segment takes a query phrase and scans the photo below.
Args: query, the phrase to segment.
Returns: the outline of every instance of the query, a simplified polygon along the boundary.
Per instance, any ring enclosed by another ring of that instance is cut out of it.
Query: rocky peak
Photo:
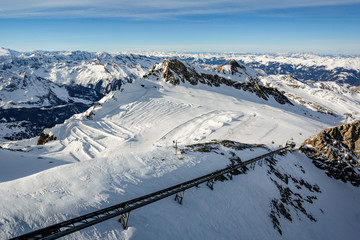
[[[340,179],[344,181],[350,181],[353,185],[360,186],[360,119],[351,123],[323,130],[318,134],[306,140],[300,147],[300,151],[305,154],[313,160],[315,165],[326,170],[328,175],[337,179]]]
[[[360,86],[356,86],[356,87],[351,88],[351,92],[354,93],[360,93]]]
[[[248,75],[246,82],[241,82],[234,80],[230,77],[231,78],[226,78],[215,73],[211,74],[212,73],[205,72],[200,69],[197,70],[195,67],[187,63],[184,63],[176,59],[168,59],[160,63],[154,65],[148,73],[143,76],[145,78],[154,78],[157,80],[162,79],[165,81],[174,85],[179,85],[180,83],[184,83],[188,82],[193,85],[201,84],[205,84],[211,86],[220,87],[221,85],[225,85],[237,89],[254,93],[259,97],[265,99],[263,100],[268,100],[271,95],[278,103],[283,104],[287,103],[290,104],[292,103],[282,94],[278,90],[260,85],[258,83],[255,79]]]
[[[181,62],[177,59],[165,59],[162,63],[158,63],[154,65],[148,73],[143,76],[144,78],[155,77],[158,81],[160,78],[165,81],[174,85],[179,85],[180,83],[184,83],[188,82],[193,85],[197,85],[199,82],[204,84],[213,85],[204,78],[203,74],[197,71],[194,66],[189,65],[191,64]]]
[[[199,80],[203,80],[201,75],[192,67],[190,65],[186,65],[180,61],[176,59],[168,59],[163,62],[162,77],[166,81],[176,85],[180,84],[180,81],[184,83],[187,81],[191,83],[192,85],[196,85],[198,81]]]
[[[242,65],[241,65],[235,60],[230,60],[229,63],[230,66],[235,68],[239,68],[246,69],[246,67]]]
[[[219,66],[216,70],[218,72],[224,72],[222,73],[228,72],[233,75],[233,74],[238,73],[241,75],[242,74],[246,73],[246,67],[244,65],[240,65],[236,60],[230,60],[227,64]]]

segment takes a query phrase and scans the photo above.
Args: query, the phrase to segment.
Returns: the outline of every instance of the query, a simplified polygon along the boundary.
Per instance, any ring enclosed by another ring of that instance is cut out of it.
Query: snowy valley
[[[43,52],[23,53],[0,49],[0,239],[7,239],[171,186],[274,150],[291,140],[299,146],[326,128],[355,122],[360,119],[359,68],[360,59],[356,57],[324,57],[312,55],[277,55],[148,53],[144,54],[69,52]],[[355,152],[350,159],[344,155],[337,168],[353,167],[354,179],[340,179],[327,173],[307,155],[298,150],[274,156],[250,168],[243,168],[231,178],[216,181],[213,192],[204,185],[186,191],[183,204],[179,205],[170,197],[132,212],[127,230],[123,230],[116,218],[67,236],[64,239],[297,239],[357,239],[360,233],[360,197],[358,159],[359,135],[346,135],[347,141],[357,142],[351,150],[344,145],[322,143],[324,148],[337,148]],[[41,131],[52,139],[42,145],[37,145]],[[324,158],[322,164],[336,164]],[[305,76],[302,72],[308,72],[311,67],[313,73]],[[276,61],[278,71],[273,70]],[[342,140],[346,134],[338,134]],[[283,70],[290,65],[292,70]],[[306,146],[311,149],[310,141]],[[316,77],[321,73],[323,78]]]

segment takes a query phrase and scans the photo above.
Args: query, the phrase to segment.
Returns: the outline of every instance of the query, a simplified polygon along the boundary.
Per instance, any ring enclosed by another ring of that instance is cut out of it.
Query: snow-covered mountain
[[[94,53],[82,51],[62,52],[54,52],[38,51],[27,53],[14,53],[8,50],[5,54],[0,55],[0,76],[6,76],[7,74],[22,73],[36,77],[40,77],[51,81],[55,83],[68,85],[75,84],[81,85],[85,87],[89,87],[104,93],[114,90],[119,89],[123,82],[130,82],[142,76],[158,59],[156,57],[128,54],[111,54],[103,52]]]
[[[109,91],[119,89],[124,82],[130,82],[142,75],[145,71],[146,66],[155,64],[155,60],[150,57],[134,56],[130,54],[124,55],[112,55],[105,53],[93,53],[77,51],[73,52],[48,52],[38,51],[30,53],[20,53],[2,48],[0,58],[0,139],[14,140],[32,137],[38,135],[46,127],[50,127],[62,122],[73,115],[84,111]]]
[[[75,113],[79,113],[84,111],[96,101],[100,99],[103,95],[91,89],[78,85],[62,85],[55,83],[43,78],[23,73],[14,72],[9,74],[3,72],[0,78],[1,82],[0,89],[0,139],[5,139],[10,140],[28,138],[36,136],[46,127],[52,127],[57,123],[61,123]]]
[[[249,66],[253,68],[258,68],[271,75],[284,74],[290,75],[300,80],[325,81],[335,82],[341,84],[349,84],[353,86],[360,86],[360,66],[359,68],[360,57],[358,56],[350,57],[352,56],[321,56],[313,54],[284,54],[262,55],[246,55],[236,60],[241,60]]]
[[[269,85],[274,79],[263,80],[268,77],[236,62],[223,63],[217,72],[171,58],[151,65],[147,71],[129,84],[123,84],[120,90],[110,92],[96,104],[66,121],[44,131],[52,140],[41,146],[35,144],[39,138],[3,143],[0,150],[0,238],[7,238],[143,195],[225,167],[233,162],[243,161],[277,148],[290,139],[299,145],[307,139],[325,128],[341,123],[346,119],[338,114],[327,114],[290,100],[283,93]],[[351,184],[330,178],[305,155],[295,151],[282,156],[278,155],[253,169],[243,169],[230,181],[216,182],[214,191],[210,191],[206,186],[186,191],[183,205],[179,205],[172,199],[168,198],[132,212],[127,230],[122,230],[117,218],[68,236],[67,239],[222,239],[357,239],[360,233],[358,226],[360,191]],[[338,105],[351,108],[356,117],[360,112],[360,108],[343,101],[336,104],[329,99],[327,105],[334,111],[340,111]],[[307,98],[314,101],[315,95],[311,94]],[[305,87],[298,95],[308,91]]]
[[[16,73],[9,76],[2,75],[2,84],[0,87],[0,105],[1,109],[18,108],[45,107],[63,105],[72,102],[77,102],[87,104],[91,104],[94,99],[98,98],[96,91],[75,85],[60,85],[52,82],[40,77],[34,77],[33,75],[29,75],[25,73]]]
[[[277,89],[290,99],[297,103],[317,111],[345,118],[349,120],[360,119],[358,109],[360,102],[360,96],[358,92],[354,91],[354,88],[348,86],[340,85],[334,82],[306,82],[298,80],[288,75],[272,75],[260,78],[264,85],[273,87]]]

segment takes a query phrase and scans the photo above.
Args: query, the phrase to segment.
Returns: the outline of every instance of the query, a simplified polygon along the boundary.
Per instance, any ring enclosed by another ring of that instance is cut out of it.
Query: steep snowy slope
[[[20,139],[33,137],[39,135],[45,127],[52,127],[57,123],[61,123],[75,113],[82,112],[92,105],[92,103],[100,99],[103,95],[94,90],[77,85],[66,86],[57,84],[43,78],[23,73],[14,73],[4,74],[0,75],[0,141]]]
[[[80,87],[59,85],[42,78],[31,75],[27,75],[25,72],[21,74],[11,74],[11,76],[0,76],[1,83],[0,88],[0,108],[4,109],[15,108],[47,107],[62,105],[72,102],[77,102],[85,104],[91,104],[93,99],[96,99],[97,95],[96,91],[87,91],[86,94],[81,95],[79,90],[86,89]],[[77,94],[74,92],[77,91]]]
[[[298,80],[288,75],[274,75],[265,77],[261,78],[261,80],[265,85],[274,87],[283,92],[287,97],[300,104],[308,107],[311,109],[321,112],[341,116],[339,117],[350,118],[347,120],[359,119],[360,117],[359,112],[360,96],[359,92],[355,92],[347,86],[341,86],[333,82],[318,82],[306,83]]]
[[[0,238],[7,238],[95,210],[143,195],[227,166],[233,160],[245,160],[269,151],[291,139],[299,144],[322,129],[342,120],[331,115],[317,112],[297,104],[281,104],[270,94],[267,100],[250,91],[224,84],[213,86],[199,82],[195,85],[188,81],[186,75],[178,75],[180,82],[174,85],[166,80],[167,78],[150,71],[145,78],[123,86],[123,90],[110,93],[90,109],[44,132],[54,135],[57,139],[42,146],[35,146],[37,139],[19,141],[2,144],[3,148],[24,150],[19,152],[0,149],[0,197]],[[186,192],[183,206],[179,205],[171,199],[166,199],[131,213],[128,230],[122,230],[116,218],[66,237],[70,239],[231,239],[243,238],[248,239],[338,239],[342,237],[355,240],[359,233],[358,222],[360,193],[358,188],[329,178],[320,170],[314,167],[309,159],[304,155],[295,152],[282,156],[276,156],[272,161],[245,171],[245,175],[234,176],[233,181],[217,182],[213,192],[203,186]],[[266,146],[251,146],[236,149],[237,142],[266,144]],[[213,146],[211,151],[201,150],[201,145]],[[179,150],[175,155],[173,141],[177,141]],[[233,141],[233,146],[213,139]],[[163,73],[161,64],[153,69]]]

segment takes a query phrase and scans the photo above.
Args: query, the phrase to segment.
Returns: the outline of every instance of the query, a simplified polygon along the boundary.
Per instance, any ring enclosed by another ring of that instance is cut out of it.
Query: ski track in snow
[[[177,127],[176,127],[160,139],[166,141],[173,139],[185,144],[187,143],[196,142],[203,140],[216,130],[224,126],[224,124],[232,122],[233,118],[237,118],[242,114],[230,111],[220,111],[216,110],[191,119]]]

